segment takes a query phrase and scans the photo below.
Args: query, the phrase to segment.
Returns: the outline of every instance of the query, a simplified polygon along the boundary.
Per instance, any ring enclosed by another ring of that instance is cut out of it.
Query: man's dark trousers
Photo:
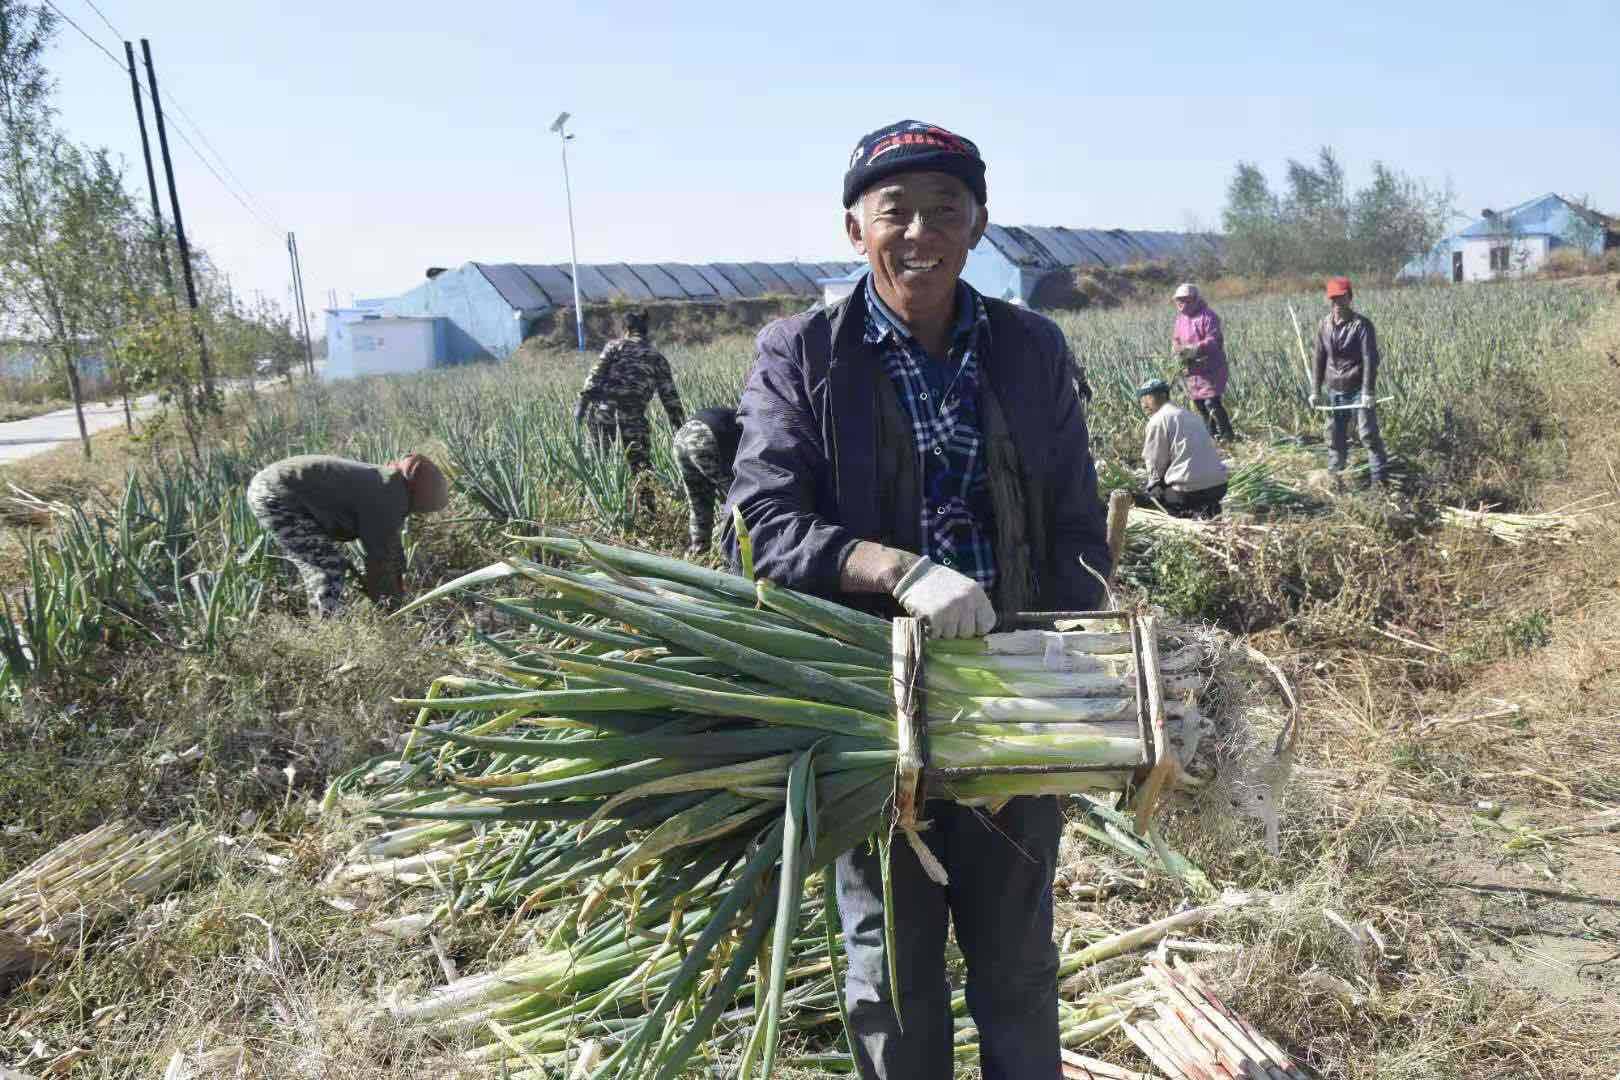
[[[891,1003],[884,939],[881,862],[874,845],[862,844],[837,861],[837,897],[849,962],[846,990],[857,1066],[864,1080],[948,1080],[953,1076],[952,1024],[945,958],[947,919],[952,920],[967,967],[966,1002],[978,1028],[983,1080],[1053,1080],[1060,1075],[1052,888],[1061,827],[1060,805],[1055,797],[1020,797],[993,816],[949,802],[930,801],[925,810],[933,826],[920,835],[948,872],[949,885],[941,887],[928,878],[905,838],[896,833],[891,850],[896,949],[904,1022],[903,1035]]]

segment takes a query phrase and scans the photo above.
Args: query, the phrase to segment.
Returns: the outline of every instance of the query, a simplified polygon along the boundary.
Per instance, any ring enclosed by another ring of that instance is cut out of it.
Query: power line
[[[286,232],[266,217],[268,213],[257,210],[228,182],[188,136],[183,129],[177,128],[175,133],[194,155],[214,177],[220,185],[260,226],[280,237]],[[58,7],[54,0],[43,0],[47,5],[73,29],[105,56],[122,72],[126,72],[126,65],[122,62],[98,40]],[[203,138],[201,130],[188,118],[189,123],[196,131],[199,138]],[[164,94],[164,98],[169,98],[171,106],[175,106],[171,94]],[[140,90],[150,99],[150,94],[144,87]],[[101,15],[103,21],[112,26],[105,16]],[[223,157],[219,158],[223,166]],[[102,14],[96,9],[98,15]]]
[[[108,18],[94,2],[94,0],[85,0],[86,4],[90,7],[101,20],[105,24],[112,30],[116,37],[123,41],[124,36],[110,21]]]
[[[231,167],[226,159],[174,94],[172,89],[164,88],[160,92],[167,102],[171,112],[178,115],[212,154],[219,165],[231,179],[242,194],[255,204],[278,230],[285,231],[277,216],[264,201],[256,196],[252,192]],[[126,40],[125,35],[110,20],[94,0],[83,1],[120,40]]]
[[[209,139],[198,124],[174,95],[172,90],[166,89],[160,92],[167,101],[171,111],[178,115],[212,154],[219,165],[231,179],[242,194],[256,205],[264,218],[270,219],[267,224],[279,231],[285,231],[277,216],[262,199],[256,197],[230,166],[224,156]],[[84,0],[85,3],[119,40],[125,40],[125,36],[119,29],[93,0]],[[193,145],[193,153],[197,152]],[[56,9],[60,15],[60,9]]]

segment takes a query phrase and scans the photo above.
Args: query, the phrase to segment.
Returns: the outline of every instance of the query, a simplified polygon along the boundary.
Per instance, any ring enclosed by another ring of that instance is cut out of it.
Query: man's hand
[[[1375,404],[1375,400],[1372,394],[1363,391],[1360,395],[1357,405],[1361,409],[1369,409],[1373,408]]]
[[[1309,402],[1310,406],[1315,407],[1320,404],[1320,394],[1318,390],[1314,389],[1309,393]]]
[[[995,624],[995,613],[989,598],[977,583],[963,574],[922,557],[901,577],[891,594],[910,615],[927,620],[931,636],[939,638],[961,638],[981,636],[988,633]]]

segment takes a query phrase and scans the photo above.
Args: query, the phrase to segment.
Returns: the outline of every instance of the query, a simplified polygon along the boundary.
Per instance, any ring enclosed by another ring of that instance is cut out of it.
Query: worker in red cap
[[[298,570],[309,595],[310,611],[317,616],[333,615],[341,608],[343,585],[350,568],[339,544],[358,539],[365,550],[364,590],[373,602],[388,608],[403,595],[404,552],[400,533],[408,515],[439,512],[448,504],[448,481],[442,471],[423,455],[413,453],[382,466],[325,455],[300,455],[276,462],[259,471],[248,484],[247,499],[254,516]]]
[[[1346,464],[1348,426],[1352,415],[1356,416],[1359,436],[1368,453],[1373,485],[1382,486],[1387,480],[1388,459],[1376,416],[1375,392],[1379,355],[1373,322],[1352,308],[1353,292],[1349,277],[1334,277],[1327,280],[1325,293],[1331,309],[1319,325],[1312,375],[1311,406],[1320,406],[1325,389],[1330,410],[1327,428],[1330,473],[1342,472]]]

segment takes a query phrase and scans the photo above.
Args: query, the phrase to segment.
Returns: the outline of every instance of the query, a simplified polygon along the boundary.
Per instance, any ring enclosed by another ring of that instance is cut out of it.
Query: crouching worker
[[[741,431],[734,408],[703,408],[677,430],[673,438],[674,457],[680,472],[689,507],[689,555],[698,555],[708,551],[713,530],[715,505],[724,501],[731,484]]]
[[[415,453],[381,466],[324,455],[295,456],[269,465],[255,475],[246,490],[249,506],[259,523],[275,540],[299,572],[308,594],[312,615],[330,616],[340,609],[345,577],[351,569],[338,544],[358,539],[365,549],[364,591],[373,602],[389,608],[403,595],[404,552],[400,534],[407,515],[438,512],[447,506],[449,493],[447,478],[429,459]]]
[[[1070,352],[1060,328],[1039,314],[981,295],[961,279],[964,263],[987,224],[985,165],[974,143],[940,128],[908,120],[873,133],[857,144],[844,180],[845,233],[870,270],[845,301],[770,324],[758,337],[758,356],[739,405],[742,433],[730,498],[748,528],[757,576],[880,614],[922,617],[935,637],[970,637],[991,631],[999,612],[1093,609],[1103,592],[1082,561],[1104,576],[1110,571],[1104,519]],[[952,922],[966,962],[966,1002],[979,1030],[979,1054],[984,1080],[1047,1080],[1060,1074],[1052,886],[1062,820],[1057,798],[1019,796],[992,815],[939,799],[925,804],[931,827],[918,835],[947,872],[949,886],[933,881],[909,844],[893,844],[886,873],[874,848],[861,844],[837,858],[837,898],[848,959],[847,1002],[856,1072],[867,1080],[949,1080],[955,1057],[945,946]],[[901,914],[892,956],[885,953],[885,892]]]
[[[1158,504],[1175,517],[1217,518],[1227,489],[1228,470],[1204,422],[1171,402],[1169,386],[1162,380],[1154,379],[1143,385],[1138,392],[1141,409],[1148,418],[1143,454],[1147,470],[1147,492],[1135,496],[1136,505],[1148,507]]]

